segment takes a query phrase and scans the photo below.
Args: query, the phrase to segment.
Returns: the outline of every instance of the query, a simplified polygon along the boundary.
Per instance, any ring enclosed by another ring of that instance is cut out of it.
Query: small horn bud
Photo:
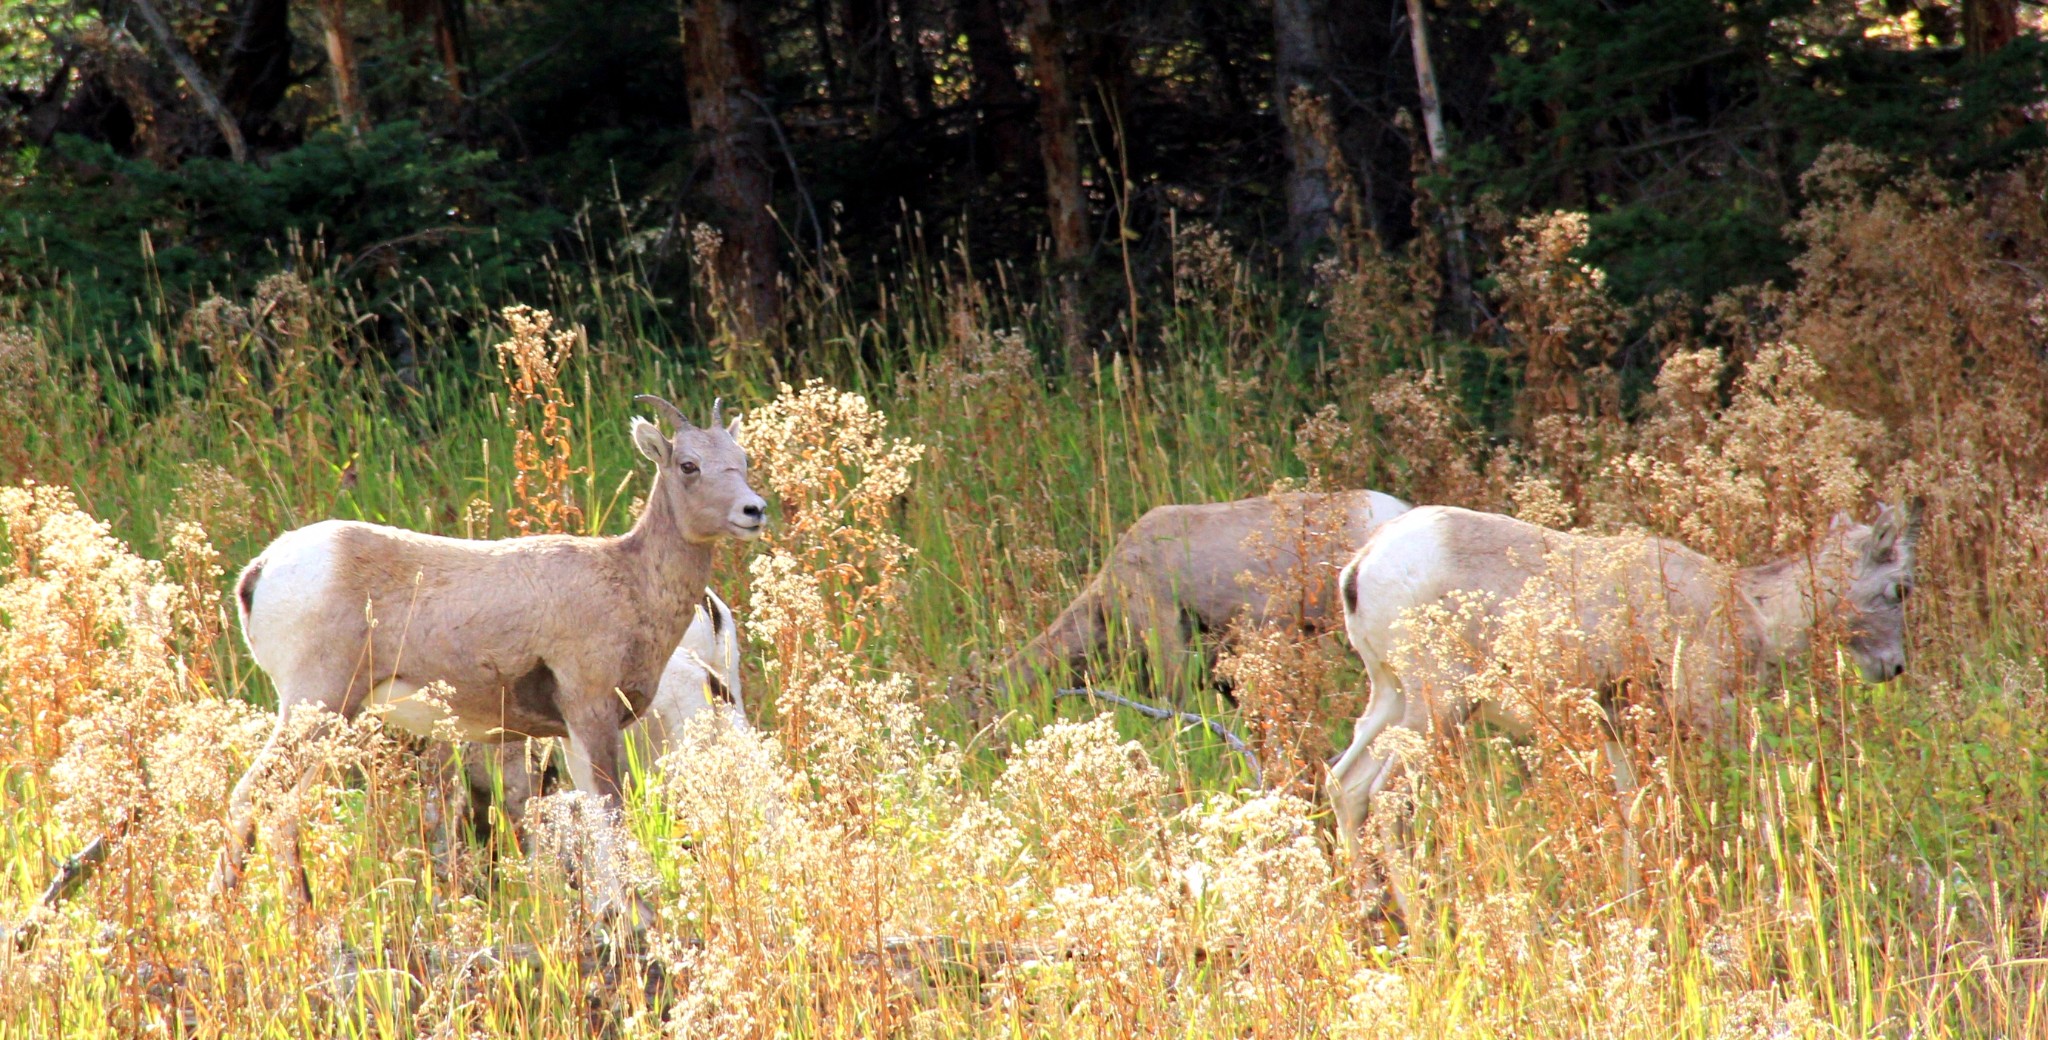
[[[720,428],[724,425],[722,417],[722,397],[715,397],[711,412],[711,427],[714,429]]]

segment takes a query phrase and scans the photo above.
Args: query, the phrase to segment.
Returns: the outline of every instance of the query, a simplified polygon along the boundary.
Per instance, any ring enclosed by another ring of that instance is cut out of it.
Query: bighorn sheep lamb
[[[715,403],[710,428],[698,428],[664,398],[636,397],[671,421],[673,436],[636,416],[631,439],[656,470],[643,514],[622,536],[544,535],[492,541],[445,538],[360,522],[323,521],[282,534],[241,573],[236,586],[243,630],[254,659],[274,681],[279,703],[278,726],[230,797],[228,842],[218,871],[221,887],[233,885],[254,839],[255,799],[287,749],[293,717],[305,706],[318,706],[345,718],[376,706],[390,725],[425,736],[491,743],[531,736],[565,737],[569,771],[578,789],[618,799],[620,731],[646,709],[705,589],[715,541],[725,536],[751,540],[763,531],[766,503],[747,483],[748,458],[737,442],[738,420],[724,428]],[[280,828],[306,897],[303,868],[297,862],[294,821],[287,817]]]
[[[733,727],[746,728],[748,724],[741,697],[741,661],[735,619],[729,606],[714,592],[708,590],[679,646],[663,670],[655,697],[644,714],[625,731],[623,741],[632,743],[634,760],[651,765],[670,750],[682,727],[695,717],[712,712],[722,713]]]
[[[1690,724],[1715,729],[1732,686],[1807,653],[1817,624],[1844,634],[1848,652],[1868,682],[1888,681],[1905,668],[1903,601],[1912,588],[1916,514],[1885,506],[1870,525],[1855,525],[1840,516],[1813,551],[1758,566],[1736,569],[1668,540],[1643,535],[1603,536],[1555,531],[1507,516],[1447,507],[1417,508],[1378,530],[1339,575],[1347,635],[1370,675],[1371,696],[1347,749],[1330,771],[1328,783],[1339,832],[1351,850],[1374,797],[1398,774],[1398,759],[1373,752],[1374,741],[1392,726],[1424,734],[1433,718],[1460,722],[1438,694],[1470,670],[1466,663],[1431,659],[1421,675],[1397,671],[1411,609],[1440,605],[1451,611],[1454,638],[1483,658],[1493,653],[1498,608],[1540,577],[1578,614],[1570,619],[1594,684],[1614,682],[1630,657],[1647,651],[1661,674],[1678,676],[1665,694],[1677,717]],[[1609,745],[1618,788],[1634,786],[1616,746]],[[1512,732],[1526,727],[1510,713],[1490,714]]]
[[[1119,621],[1133,638],[1148,641],[1155,687],[1171,691],[1181,690],[1191,630],[1222,632],[1241,612],[1261,623],[1290,622],[1315,631],[1336,623],[1334,573],[1375,528],[1412,508],[1407,503],[1375,491],[1360,490],[1334,493],[1288,493],[1220,503],[1159,506],[1146,513],[1117,540],[1104,565],[1075,600],[1043,632],[999,667],[999,681],[1015,687],[1058,676],[1104,647]],[[1282,603],[1271,599],[1276,591],[1290,594]]]

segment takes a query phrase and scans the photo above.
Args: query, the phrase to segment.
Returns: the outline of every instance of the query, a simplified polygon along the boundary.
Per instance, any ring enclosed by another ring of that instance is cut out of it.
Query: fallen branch
[[[1121,696],[1111,691],[1082,688],[1056,690],[1055,697],[1085,697],[1102,700],[1125,707],[1151,718],[1163,720],[1176,719],[1203,725],[1222,739],[1229,748],[1243,758],[1252,776],[1252,786],[1255,791],[1265,789],[1263,773],[1255,754],[1243,739],[1220,723],[1198,714],[1150,705]]]
[[[598,985],[592,995],[635,984],[642,987],[640,999],[658,1011],[690,984],[688,973],[671,977],[668,962],[641,949],[619,949],[598,941],[544,946],[528,943],[505,943],[480,946],[434,945],[403,951],[385,947],[381,956],[340,943],[330,951],[327,978],[315,988],[320,997],[336,1006],[355,1007],[366,999],[386,999],[408,1012],[417,1011],[421,1001],[437,987],[514,974],[542,977],[578,976]],[[946,936],[883,936],[880,948],[850,952],[844,960],[878,970],[913,998],[929,1002],[947,988],[985,986],[1003,973],[1034,962],[1069,959],[1073,954],[1048,945],[976,940]],[[685,948],[702,949],[699,938],[682,939]]]
[[[78,891],[105,860],[112,844],[124,836],[140,816],[140,810],[132,809],[108,831],[98,836],[63,863],[40,897],[38,905],[47,910],[54,910]],[[24,922],[13,938],[16,953],[27,953],[39,939],[41,926],[35,919]]]

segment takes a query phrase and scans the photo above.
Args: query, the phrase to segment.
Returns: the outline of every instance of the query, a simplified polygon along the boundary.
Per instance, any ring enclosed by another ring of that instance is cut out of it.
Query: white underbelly
[[[456,716],[441,699],[425,687],[397,680],[389,680],[371,688],[363,711],[378,716],[386,725],[421,737],[479,742],[493,742],[501,739],[501,727],[462,719]]]

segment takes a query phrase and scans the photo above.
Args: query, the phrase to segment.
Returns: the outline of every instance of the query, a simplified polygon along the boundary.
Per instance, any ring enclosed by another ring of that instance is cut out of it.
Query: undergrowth
[[[1056,374],[1051,310],[951,261],[912,257],[869,308],[846,300],[843,259],[822,258],[790,289],[811,370],[774,371],[726,341],[709,369],[676,361],[625,266],[604,279],[552,281],[544,311],[450,298],[410,322],[436,366],[401,373],[359,349],[355,305],[310,275],[283,274],[147,326],[161,356],[143,363],[52,347],[75,325],[60,303],[12,304],[0,329],[0,625],[0,1031],[9,1035],[852,1036],[2041,1036],[2047,1030],[2048,748],[2048,406],[2039,167],[1968,190],[1836,152],[1810,174],[1797,283],[1724,297],[1706,331],[1666,323],[1655,385],[1627,400],[1605,361],[1635,321],[1572,254],[1585,222],[1569,215],[1531,218],[1499,285],[1500,343],[1531,372],[1504,408],[1474,402],[1488,345],[1427,339],[1426,256],[1322,266],[1319,327],[1301,326],[1214,229],[1184,227],[1156,353]],[[1206,633],[1240,699],[1203,688],[1147,692],[1134,661],[1098,661],[1094,683],[1201,707],[1248,731],[1274,785],[1262,792],[1215,738],[1026,691],[979,711],[974,680],[1076,594],[1117,533],[1153,504],[1242,498],[1278,487],[1359,487],[1608,530],[1639,526],[1743,565],[1805,548],[1834,512],[1912,495],[1928,501],[1908,677],[1868,687],[1831,651],[1739,697],[1739,737],[1696,741],[1666,719],[1635,726],[1641,870],[1628,863],[1592,727],[1546,729],[1527,747],[1449,731],[1401,750],[1413,777],[1398,804],[1411,838],[1354,865],[1335,855],[1317,793],[1324,756],[1345,741],[1364,683],[1338,639],[1281,632]],[[238,642],[225,589],[237,566],[283,529],[335,515],[458,535],[623,531],[646,480],[624,437],[633,394],[653,392],[700,416],[722,394],[778,511],[759,549],[721,553],[713,580],[747,627],[751,733],[704,726],[634,796],[628,823],[649,856],[632,869],[662,913],[638,944],[611,944],[558,864],[576,817],[542,810],[533,839],[436,858],[418,751],[369,720],[329,730],[303,752],[330,766],[302,809],[315,904],[302,912],[265,851],[232,897],[208,888],[226,792],[264,736],[271,691]],[[62,861],[109,834],[105,866],[62,908],[38,910],[36,897]],[[1404,929],[1380,912],[1387,871],[1414,893]]]

